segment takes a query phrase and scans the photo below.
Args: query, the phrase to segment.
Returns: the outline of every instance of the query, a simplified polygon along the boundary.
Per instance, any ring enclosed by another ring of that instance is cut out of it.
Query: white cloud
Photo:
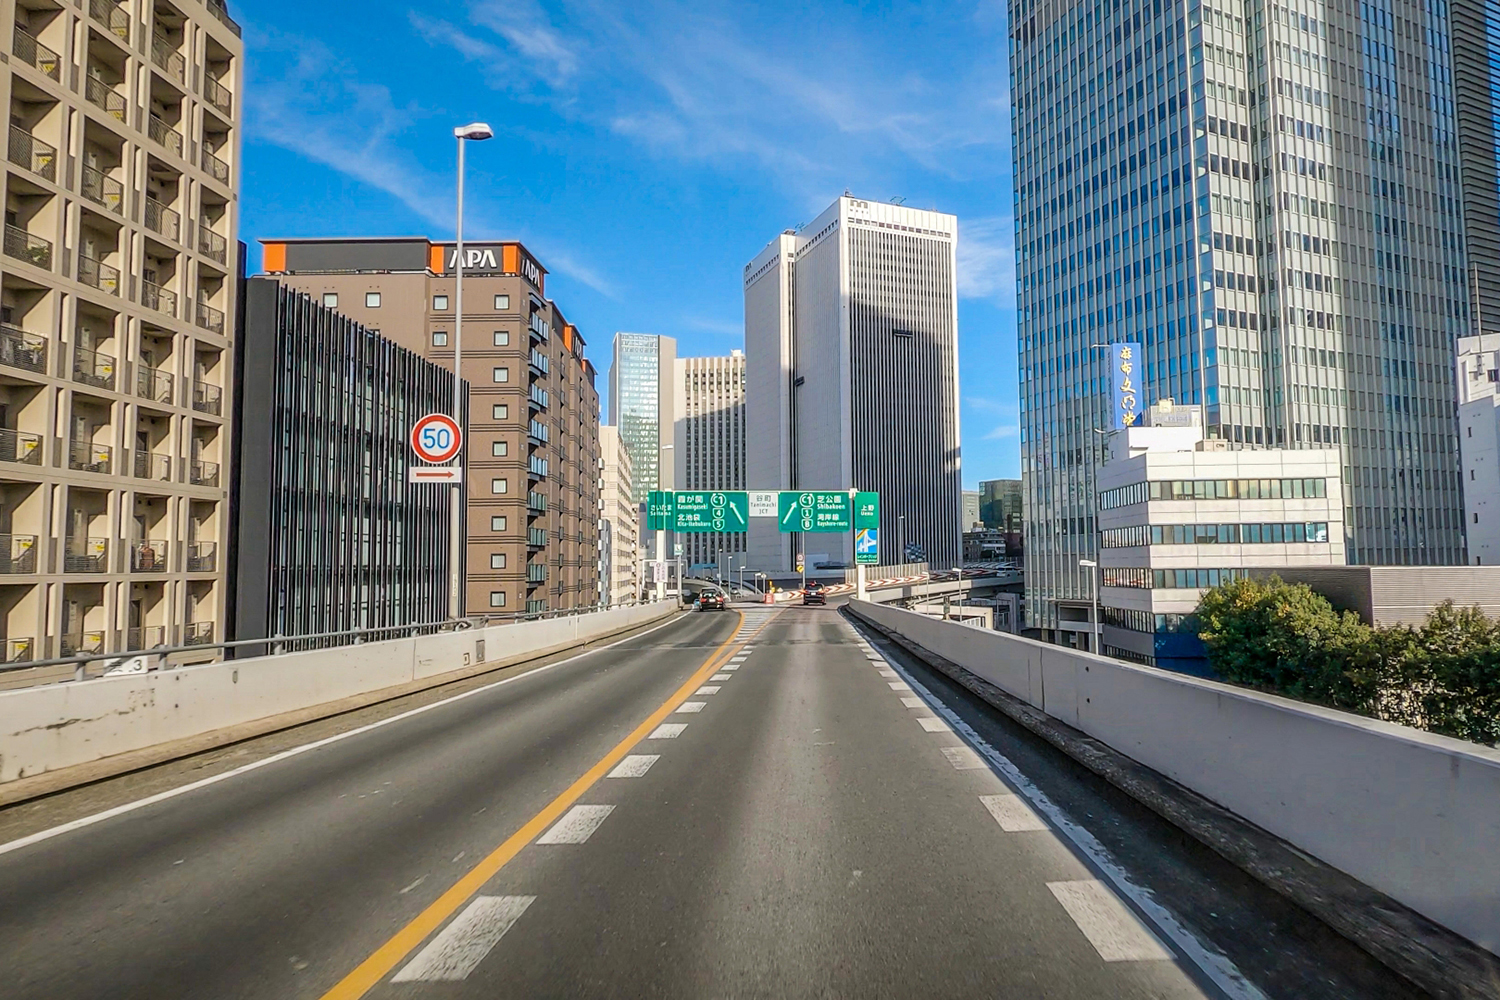
[[[983,436],[982,440],[999,440],[1013,438],[1018,435],[1018,427],[1014,424],[1002,424],[996,426],[990,431]]]
[[[1015,289],[1014,223],[1010,216],[993,217],[959,221],[958,263],[958,288],[960,297],[994,299],[1006,305],[1014,302]]]

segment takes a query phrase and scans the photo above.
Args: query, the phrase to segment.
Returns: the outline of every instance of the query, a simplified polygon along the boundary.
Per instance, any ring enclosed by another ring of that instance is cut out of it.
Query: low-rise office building
[[[1464,508],[1464,527],[1468,564],[1500,567],[1500,332],[1459,339],[1455,356],[1458,415],[1458,439]]]
[[[465,242],[462,376],[470,385],[466,448],[467,535],[465,613],[472,616],[593,606],[599,595],[599,397],[583,337],[545,293],[546,268],[519,242]],[[418,237],[263,240],[265,272],[452,372],[455,330],[455,246]]]
[[[245,283],[245,319],[237,343],[238,386],[231,508],[230,617],[234,639],[303,635],[443,621],[450,615],[451,485],[407,482],[410,427],[422,414],[451,411],[454,387],[451,373],[301,293],[270,279],[254,278]]]
[[[1099,590],[1104,654],[1192,673],[1205,673],[1208,663],[1192,617],[1204,590],[1273,567],[1341,566],[1346,562],[1340,457],[1337,449],[1229,449],[1228,442],[1204,440],[1198,407],[1176,408],[1165,402],[1152,407],[1144,424],[1110,433],[1099,475]],[[1060,601],[1060,641],[1087,649],[1093,632],[1092,601]]]

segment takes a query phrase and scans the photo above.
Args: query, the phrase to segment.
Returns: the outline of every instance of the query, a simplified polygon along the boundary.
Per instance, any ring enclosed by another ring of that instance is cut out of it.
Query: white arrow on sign
[[[434,482],[454,484],[463,482],[463,468],[459,466],[411,466],[408,470],[408,483]]]

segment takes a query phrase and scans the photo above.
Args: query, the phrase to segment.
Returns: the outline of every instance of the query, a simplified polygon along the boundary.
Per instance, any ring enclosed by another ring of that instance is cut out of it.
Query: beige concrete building
[[[593,365],[586,357],[583,337],[544,292],[546,270],[521,243],[465,243],[463,376],[470,384],[466,455],[467,532],[465,613],[472,616],[592,606],[599,595],[599,402]],[[419,238],[263,240],[265,271],[363,325],[451,370],[455,331],[454,246]]]
[[[743,351],[735,350],[728,356],[675,358],[673,384],[675,425],[673,446],[674,480],[677,490],[746,490],[745,386],[747,365]],[[747,534],[742,532],[676,533],[687,568],[720,565],[726,571],[745,566]]]
[[[238,206],[242,41],[222,4],[190,0],[65,0],[0,3],[0,28],[11,43],[0,81],[11,120],[4,177],[5,227],[0,268],[0,613],[5,661],[221,640],[228,499],[224,460],[228,450]]]
[[[600,426],[600,569],[601,603],[612,606],[637,602],[640,592],[640,524],[639,507],[632,499],[632,468],[629,454],[622,444],[617,426]]]

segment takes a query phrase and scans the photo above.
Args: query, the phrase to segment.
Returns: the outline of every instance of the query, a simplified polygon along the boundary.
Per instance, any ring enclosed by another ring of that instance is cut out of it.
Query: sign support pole
[[[659,563],[665,564],[666,556],[665,552],[666,534],[664,530],[658,529],[656,533],[656,558]],[[667,593],[668,579],[663,579],[657,582],[658,599],[664,599]]]
[[[856,563],[856,599],[862,601],[867,600],[866,579],[866,567],[864,563]]]

